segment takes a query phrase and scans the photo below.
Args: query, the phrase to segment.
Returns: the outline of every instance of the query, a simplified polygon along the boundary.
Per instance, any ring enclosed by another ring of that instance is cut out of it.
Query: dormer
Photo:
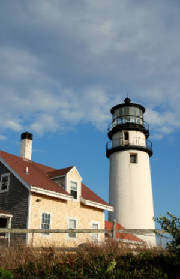
[[[79,173],[76,167],[75,166],[71,166],[71,167],[66,168],[53,171],[48,173],[48,176],[56,183],[66,191],[72,196],[74,201],[78,201],[80,200],[81,192],[81,188],[82,178]]]
[[[74,199],[75,200],[79,200],[81,195],[81,188],[82,178],[79,173],[75,166],[67,173],[66,178],[66,191],[72,195]]]

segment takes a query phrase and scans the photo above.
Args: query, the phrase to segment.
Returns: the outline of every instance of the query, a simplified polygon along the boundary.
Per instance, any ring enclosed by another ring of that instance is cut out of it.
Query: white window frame
[[[72,229],[73,228],[70,228],[70,224],[68,223],[72,220],[76,222],[76,227],[73,229],[77,229],[78,225],[78,223],[77,218],[73,217],[69,217],[67,222],[68,224],[67,225],[68,229]],[[67,235],[67,237],[68,239],[74,241],[78,240],[77,239],[77,235],[75,232],[75,237],[71,237],[69,232]]]
[[[97,242],[100,240],[100,234],[98,233],[92,233],[91,236],[92,241]],[[95,229],[93,227],[93,225],[97,225],[99,227],[96,229],[100,229],[100,222],[95,221],[91,221],[91,229]],[[97,237],[94,236],[97,235]]]
[[[10,179],[10,173],[5,173],[1,175],[0,188],[0,193],[7,192],[9,191]],[[2,181],[3,177],[8,177],[7,188],[7,189],[2,190]]]
[[[77,181],[71,180],[70,181],[70,196],[71,194],[72,186],[71,182],[72,183],[76,184],[76,190],[77,196],[75,199],[73,196],[73,200],[78,200],[78,185]]]
[[[49,229],[51,229],[51,222],[52,224],[51,219],[51,213],[49,212],[44,211],[42,212],[41,213],[40,223],[40,227],[42,230],[42,226],[43,214],[48,214],[50,216]],[[41,233],[42,236],[44,236],[48,237],[52,234],[48,233]]]

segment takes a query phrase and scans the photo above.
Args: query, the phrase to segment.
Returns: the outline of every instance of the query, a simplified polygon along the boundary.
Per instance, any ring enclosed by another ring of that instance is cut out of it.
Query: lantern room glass
[[[124,106],[115,110],[113,114],[113,126],[115,126],[119,124],[129,123],[133,123],[143,125],[143,114],[142,110],[138,107],[134,106]]]

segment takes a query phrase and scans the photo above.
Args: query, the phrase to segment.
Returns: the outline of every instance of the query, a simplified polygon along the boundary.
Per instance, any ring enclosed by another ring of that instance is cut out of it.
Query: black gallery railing
[[[119,125],[126,124],[136,124],[141,125],[147,130],[149,130],[149,126],[148,123],[146,123],[143,119],[138,116],[130,115],[123,115],[125,116],[115,118],[108,126],[108,132],[112,130],[115,127]]]
[[[106,143],[106,151],[108,151],[112,149],[113,148],[117,147],[132,146],[136,146],[143,147],[151,151],[152,151],[152,142],[149,140],[144,138],[138,137],[134,137],[127,140],[126,140],[123,138],[115,139]]]

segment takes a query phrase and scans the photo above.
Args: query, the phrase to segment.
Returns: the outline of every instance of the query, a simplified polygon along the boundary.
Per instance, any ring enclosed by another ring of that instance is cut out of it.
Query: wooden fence
[[[39,233],[49,233],[47,234],[56,233],[97,233],[103,233],[108,235],[113,238],[112,239],[116,240],[116,233],[130,233],[138,235],[143,235],[152,234],[154,233],[162,236],[163,235],[168,233],[164,230],[160,229],[127,229],[117,230],[116,227],[116,222],[113,222],[113,225],[112,230],[102,229],[51,229],[47,230],[43,229],[24,229],[4,228],[0,228],[0,234],[4,233],[7,236],[5,237],[8,241],[8,247],[10,244],[10,235],[13,234],[32,234],[32,241],[34,237],[34,234]]]

